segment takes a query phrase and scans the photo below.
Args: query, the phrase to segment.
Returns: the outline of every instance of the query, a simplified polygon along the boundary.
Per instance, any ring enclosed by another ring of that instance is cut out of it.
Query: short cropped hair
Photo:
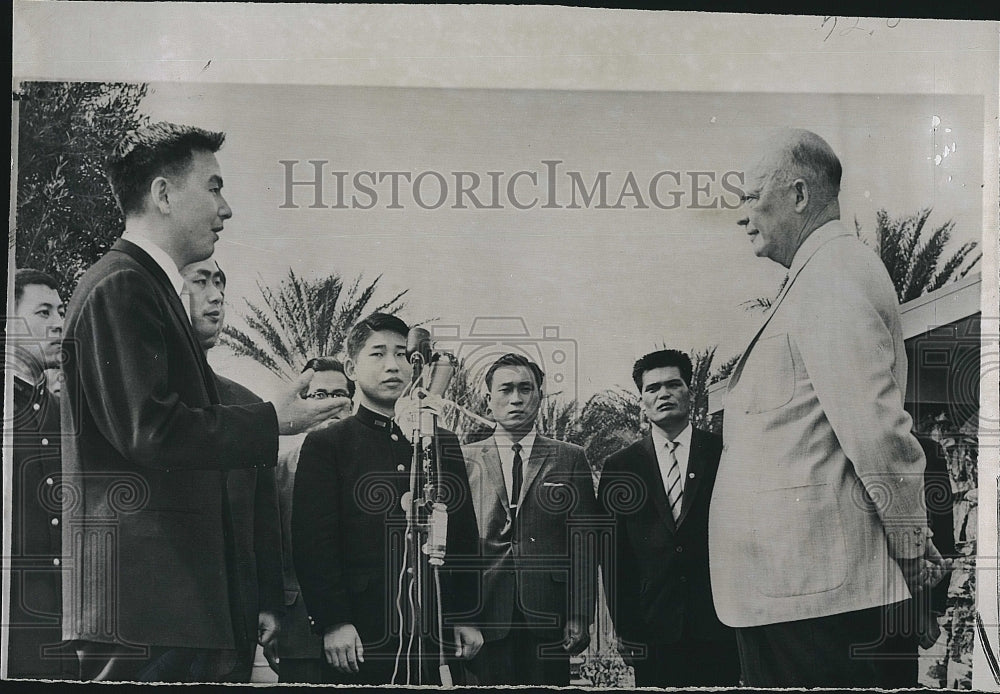
[[[842,176],[842,164],[829,144],[820,136],[808,130],[794,129],[786,134],[778,155],[776,175],[783,181],[789,181],[802,177],[819,196],[819,202],[823,204],[839,195]]]
[[[193,153],[199,151],[214,153],[220,149],[225,139],[225,133],[210,131],[191,126],[161,122],[128,132],[106,159],[106,172],[114,195],[123,213],[127,217],[141,211],[150,185],[154,178],[164,174],[177,176],[186,173],[191,164]]]
[[[632,378],[637,388],[641,391],[644,373],[654,369],[668,367],[675,367],[679,369],[680,374],[686,385],[690,388],[693,369],[692,362],[686,353],[677,350],[665,349],[646,354],[635,362],[632,372]]]
[[[383,331],[390,331],[401,335],[405,340],[408,335],[409,329],[406,323],[396,316],[380,312],[376,312],[357,322],[352,328],[347,339],[347,349],[348,355],[352,360],[356,358],[372,333]]]
[[[42,285],[58,292],[59,288],[58,284],[52,276],[39,270],[31,268],[18,269],[15,273],[15,307],[20,301],[24,292],[25,287],[32,285]]]
[[[509,353],[502,356],[487,370],[485,378],[488,390],[492,388],[493,378],[494,374],[499,368],[506,367],[525,367],[529,369],[535,378],[536,384],[540,390],[544,379],[544,373],[540,367],[535,363],[522,355],[514,353]]]
[[[338,360],[332,357],[324,356],[312,358],[308,360],[303,368],[303,372],[310,369],[314,370],[315,372],[330,371],[338,372],[344,375],[347,385],[349,395],[353,398],[355,393],[356,385],[346,374],[344,365]]]

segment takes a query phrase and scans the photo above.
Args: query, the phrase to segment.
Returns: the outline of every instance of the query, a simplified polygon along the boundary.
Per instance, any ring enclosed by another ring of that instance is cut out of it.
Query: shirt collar
[[[651,433],[653,438],[654,446],[658,449],[665,447],[669,441],[665,433],[657,425],[651,425]],[[692,427],[689,421],[683,430],[674,438],[674,442],[676,442],[690,450],[692,431]]]
[[[789,278],[793,278],[820,246],[829,240],[838,236],[851,234],[838,219],[830,221],[814,230],[805,240],[796,251],[789,269]]]
[[[159,246],[155,242],[144,236],[133,234],[122,237],[139,247],[148,254],[153,261],[162,269],[175,292],[180,297],[184,287],[184,280],[178,268],[172,258]]]
[[[534,427],[524,436],[517,442],[521,445],[522,459],[529,459],[536,437],[536,431]],[[498,425],[494,433],[494,437],[498,448],[504,447],[510,450],[515,442],[507,431]]]

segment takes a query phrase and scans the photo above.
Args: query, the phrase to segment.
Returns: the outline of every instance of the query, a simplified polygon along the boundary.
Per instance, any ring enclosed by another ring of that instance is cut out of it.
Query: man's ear
[[[798,178],[791,185],[795,195],[795,211],[801,213],[808,207],[810,197],[807,183],[804,179]]]
[[[345,374],[348,379],[356,383],[356,366],[353,360],[349,357],[345,360],[344,365]]]
[[[491,409],[491,394],[492,393],[488,392],[485,395],[485,403],[487,407],[487,408]]]
[[[150,185],[150,193],[153,203],[162,214],[169,214],[170,210],[170,204],[168,196],[169,182],[165,177],[155,177]]]

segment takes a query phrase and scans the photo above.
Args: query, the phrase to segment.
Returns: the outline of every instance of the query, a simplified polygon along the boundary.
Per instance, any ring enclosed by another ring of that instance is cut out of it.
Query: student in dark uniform
[[[59,399],[47,389],[45,370],[59,368],[64,307],[56,282],[51,276],[33,269],[20,269],[15,274],[15,310],[7,329],[13,360],[8,365],[13,375],[14,410],[12,419],[13,439],[11,578],[8,660],[7,677],[61,679],[73,676],[76,670],[75,652],[60,658],[61,627],[61,510],[56,491],[61,474]]]
[[[307,436],[301,451],[295,480],[292,510],[293,561],[314,632],[323,636],[324,682],[346,684],[440,684],[435,660],[439,651],[436,633],[424,639],[425,668],[416,658],[417,650],[410,638],[411,613],[402,551],[405,522],[402,500],[408,490],[412,448],[393,418],[397,403],[410,381],[411,367],[406,358],[407,325],[397,317],[376,313],[358,323],[348,336],[346,374],[356,382],[359,405],[356,415]],[[483,643],[479,630],[466,624],[473,619],[478,604],[477,573],[449,571],[456,562],[476,556],[479,536],[462,453],[455,435],[438,429],[442,453],[441,467],[448,512],[447,555],[442,577],[441,596],[444,615],[443,641],[449,654],[472,658]],[[398,585],[404,585],[402,600],[397,600]]]

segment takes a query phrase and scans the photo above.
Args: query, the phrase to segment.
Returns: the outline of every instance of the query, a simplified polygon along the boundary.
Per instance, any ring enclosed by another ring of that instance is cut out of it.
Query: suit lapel
[[[502,466],[494,437],[490,437],[484,441],[481,447],[480,461],[482,464],[487,482],[494,491],[509,517],[510,511],[508,499],[509,492],[506,488],[502,470]]]
[[[687,475],[684,485],[681,514],[677,522],[678,526],[682,524],[694,502],[704,472],[705,464],[702,449],[702,439],[698,430],[692,427],[691,444],[688,454]]]
[[[161,267],[143,250],[138,246],[124,239],[120,239],[113,245],[112,250],[123,252],[132,258],[151,274],[158,285],[174,318],[174,322],[186,337],[189,345],[195,355],[201,377],[210,397],[210,401],[214,403],[220,403],[217,386],[214,375],[207,363],[204,353],[194,333],[191,323],[179,297]]]
[[[518,502],[518,510],[523,502],[527,496],[531,486],[541,470],[547,463],[552,454],[553,447],[549,439],[536,435],[535,441],[532,447],[531,454],[524,468],[524,474]]]
[[[743,352],[729,379],[727,392],[731,391],[737,384],[746,361],[753,347],[777,311],[778,307],[788,294],[791,287],[803,269],[819,249],[831,240],[850,233],[841,228],[838,233],[830,233],[828,237],[820,239],[813,249],[808,250],[808,255],[794,273],[789,275],[788,279],[778,296],[769,308],[763,321]]]
[[[640,472],[645,479],[646,485],[663,521],[673,533],[676,529],[676,526],[663,483],[655,448],[651,434],[647,434],[643,439],[641,448],[644,454],[640,467]]]

